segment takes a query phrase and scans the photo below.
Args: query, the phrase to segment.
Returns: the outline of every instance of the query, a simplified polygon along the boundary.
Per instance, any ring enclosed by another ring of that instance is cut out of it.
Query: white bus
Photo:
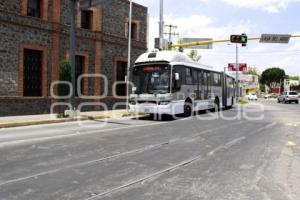
[[[140,56],[135,63],[134,67],[130,71],[131,82],[133,83],[132,91],[129,95],[129,108],[130,112],[146,113],[153,114],[165,114],[170,115],[183,114],[189,117],[195,111],[211,109],[218,110],[221,108],[229,108],[234,105],[235,97],[235,79],[231,76],[215,70],[210,67],[192,61],[189,57],[182,53],[170,51],[160,51],[156,52],[146,53]]]

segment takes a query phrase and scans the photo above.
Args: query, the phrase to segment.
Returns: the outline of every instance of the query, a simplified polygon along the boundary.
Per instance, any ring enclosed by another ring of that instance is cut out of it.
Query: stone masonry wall
[[[69,36],[70,22],[70,14],[69,5],[70,1],[61,0],[60,18],[61,22],[58,24],[52,24],[53,0],[48,0],[48,20],[43,20],[36,18],[21,15],[21,0],[0,0],[0,116],[49,113],[51,104],[53,100],[50,96],[50,87],[53,76],[53,53],[59,53],[59,60],[66,60],[66,54],[69,50],[70,40]],[[112,95],[112,85],[115,77],[113,76],[114,64],[115,58],[127,58],[127,39],[125,36],[125,24],[128,14],[129,4],[127,0],[113,0],[102,5],[102,16],[99,20],[102,24],[102,32],[96,32],[89,30],[77,29],[77,51],[88,53],[89,60],[88,73],[95,74],[95,60],[100,59],[102,73],[108,76],[109,82],[109,95]],[[47,87],[47,97],[39,97],[35,98],[19,96],[19,85],[18,81],[19,71],[20,46],[22,43],[42,46],[47,47],[47,78],[48,82]],[[147,15],[147,9],[134,3],[133,14],[133,19],[140,21],[140,34],[139,41],[132,41],[132,62],[134,62],[138,56],[146,51]],[[93,78],[88,79],[88,95],[95,95],[95,86]],[[54,34],[59,34],[59,52],[53,52],[53,38]],[[106,102],[111,110],[114,102],[123,101],[109,97],[99,102]],[[99,57],[95,57],[96,41],[101,42],[101,52]],[[85,102],[87,100],[77,99],[76,102]],[[88,108],[85,110],[92,110],[92,108]],[[104,86],[100,84],[100,89]],[[54,25],[56,27],[54,32]]]

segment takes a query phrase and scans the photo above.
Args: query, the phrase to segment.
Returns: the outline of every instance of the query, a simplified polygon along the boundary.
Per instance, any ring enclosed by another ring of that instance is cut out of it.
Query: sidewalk
[[[82,120],[107,119],[112,118],[116,119],[125,117],[136,116],[136,114],[134,113],[129,113],[125,110],[114,110],[112,111],[105,111],[85,112],[81,112],[79,116],[75,118],[57,118],[56,114],[30,115],[22,116],[18,116],[0,117],[0,128],[18,127],[21,126],[37,125],[44,124],[58,123]]]

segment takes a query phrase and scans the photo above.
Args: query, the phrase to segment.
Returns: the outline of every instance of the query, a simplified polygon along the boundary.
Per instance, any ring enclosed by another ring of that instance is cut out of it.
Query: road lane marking
[[[244,136],[237,138],[228,143],[227,143],[224,145],[220,146],[217,148],[209,152],[207,155],[210,156],[214,155],[216,152],[220,152],[219,151],[228,149],[234,145],[246,139],[246,137]]]
[[[292,141],[288,141],[286,144],[286,146],[291,147],[295,147],[297,144],[296,143]]]

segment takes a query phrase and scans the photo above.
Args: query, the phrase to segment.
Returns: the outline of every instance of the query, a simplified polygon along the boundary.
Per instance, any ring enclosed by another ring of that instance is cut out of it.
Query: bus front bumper
[[[129,105],[129,112],[138,113],[157,114],[164,114],[173,115],[183,113],[183,103],[181,106],[181,103],[171,103],[167,105],[166,105],[140,104],[133,105]]]

